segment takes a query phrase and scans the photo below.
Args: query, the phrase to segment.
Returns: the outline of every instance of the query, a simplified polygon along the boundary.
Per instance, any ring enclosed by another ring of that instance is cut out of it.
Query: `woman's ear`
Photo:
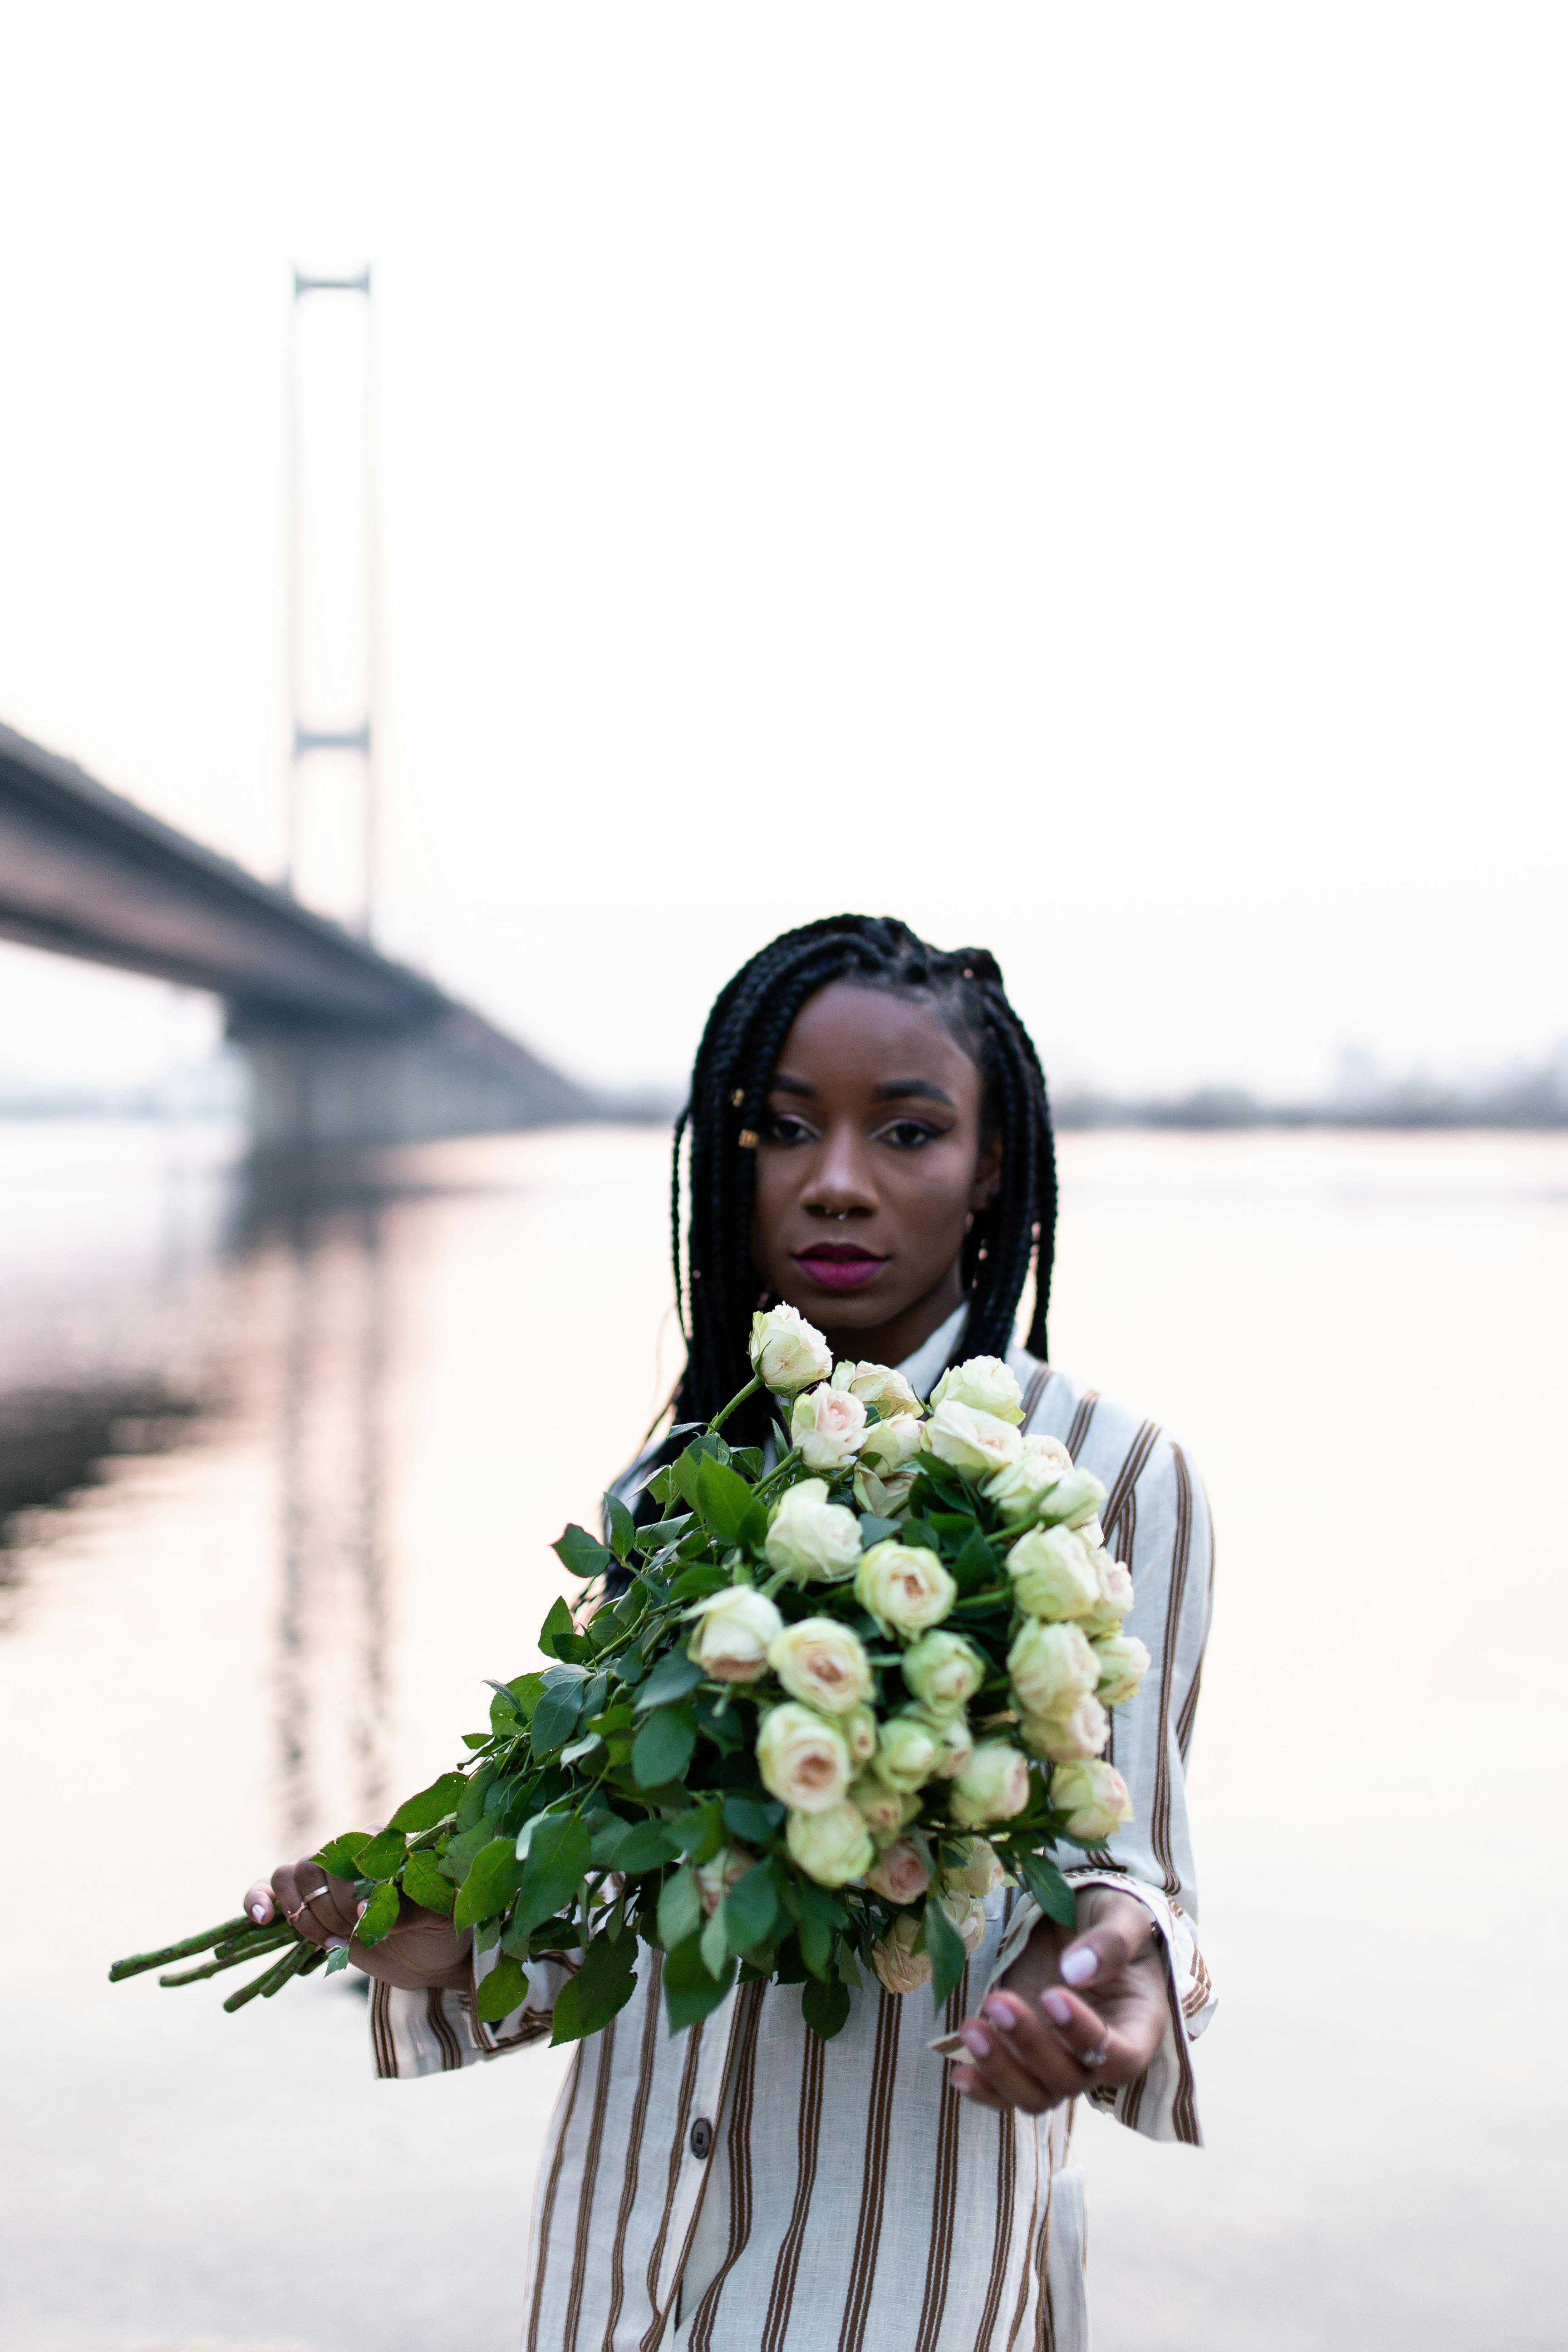
[[[971,1192],[970,1205],[972,1213],[977,1213],[989,1206],[1000,1186],[1003,1155],[1002,1139],[998,1136],[992,1139],[980,1154]]]

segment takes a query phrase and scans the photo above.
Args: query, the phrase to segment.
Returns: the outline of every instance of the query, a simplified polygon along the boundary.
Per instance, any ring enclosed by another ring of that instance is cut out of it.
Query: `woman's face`
[[[752,1249],[757,1268],[772,1292],[824,1331],[836,1354],[897,1363],[930,1335],[962,1301],[958,1260],[969,1220],[995,1189],[1001,1150],[981,1148],[982,1084],[979,1070],[932,1011],[918,999],[837,981],[811,997],[799,1012],[782,1047],[758,1143]]]

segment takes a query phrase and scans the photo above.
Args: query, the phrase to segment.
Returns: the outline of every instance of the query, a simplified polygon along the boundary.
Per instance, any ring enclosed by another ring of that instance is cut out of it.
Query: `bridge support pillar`
[[[460,1011],[415,1028],[393,1031],[275,1023],[231,1010],[229,1032],[249,1067],[253,1149],[260,1155],[285,1155],[415,1142],[465,1134],[502,1131],[592,1116],[583,1091]]]

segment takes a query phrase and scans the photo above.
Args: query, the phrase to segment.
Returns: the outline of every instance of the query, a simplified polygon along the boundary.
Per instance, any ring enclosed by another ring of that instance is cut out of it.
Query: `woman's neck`
[[[893,1367],[912,1355],[964,1302],[958,1265],[955,1262],[931,1291],[880,1326],[850,1329],[826,1328],[823,1334],[835,1358],[872,1361]]]

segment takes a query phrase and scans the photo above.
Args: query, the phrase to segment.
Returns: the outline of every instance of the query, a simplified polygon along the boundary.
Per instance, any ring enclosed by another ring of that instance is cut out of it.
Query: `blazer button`
[[[712,2142],[712,2126],[708,2118],[700,2116],[692,2124],[689,2135],[689,2144],[692,2154],[700,2161],[707,2159]]]

